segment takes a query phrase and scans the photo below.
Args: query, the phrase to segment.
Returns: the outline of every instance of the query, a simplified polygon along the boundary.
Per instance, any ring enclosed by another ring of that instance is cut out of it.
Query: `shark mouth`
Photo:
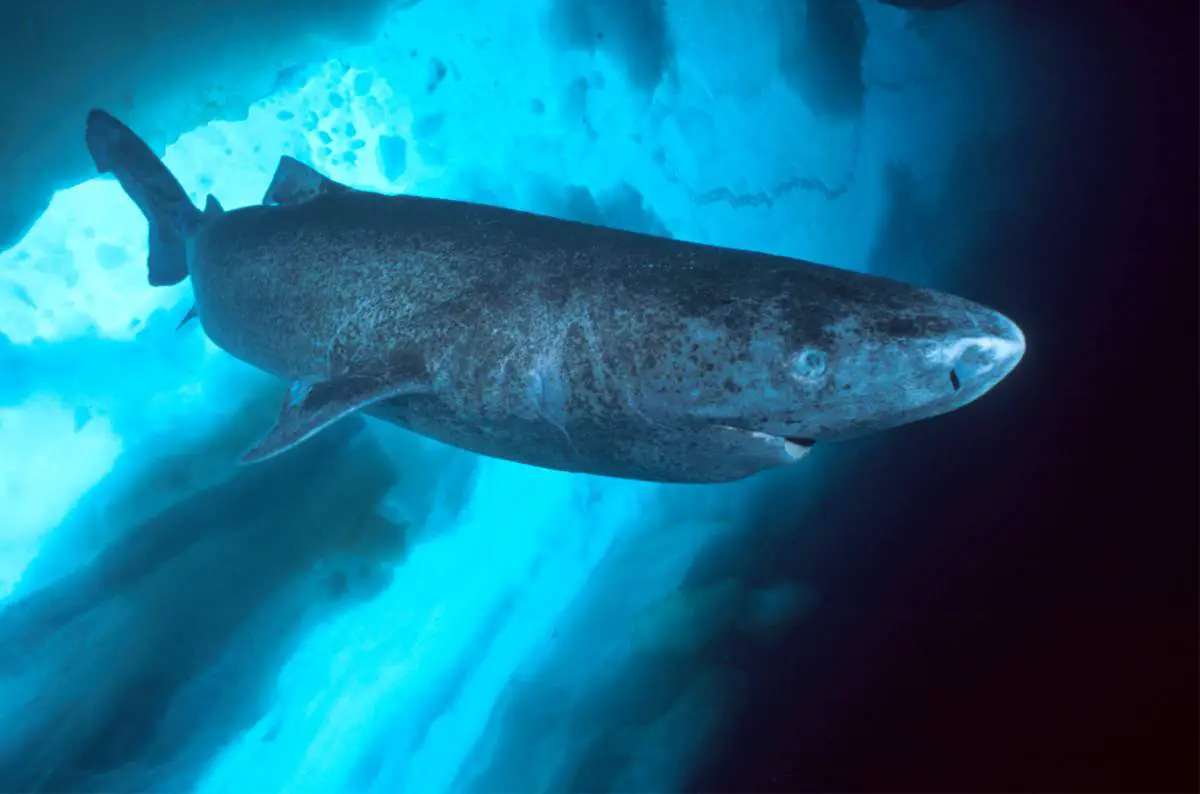
[[[746,435],[761,442],[766,442],[767,447],[776,451],[782,451],[786,457],[788,462],[795,462],[805,457],[816,443],[812,438],[796,436],[782,436],[755,430],[749,430],[729,425],[717,425],[727,430]]]
[[[800,437],[784,436],[783,439],[786,453],[794,459],[799,459],[805,456],[815,444],[814,439]]]
[[[798,460],[806,456],[816,442],[812,439],[788,436],[777,436],[752,430],[752,436],[775,442],[782,441],[785,454],[793,460]]]

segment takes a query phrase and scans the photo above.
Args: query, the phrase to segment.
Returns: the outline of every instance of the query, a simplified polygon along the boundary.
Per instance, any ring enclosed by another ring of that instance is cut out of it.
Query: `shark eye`
[[[802,380],[811,380],[821,377],[827,370],[827,361],[825,353],[812,349],[804,349],[792,357],[791,366],[793,377]]]

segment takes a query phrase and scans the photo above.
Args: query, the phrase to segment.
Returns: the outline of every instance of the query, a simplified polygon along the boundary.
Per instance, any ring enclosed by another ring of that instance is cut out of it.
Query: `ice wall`
[[[394,1],[366,0],[346,4],[337,0],[240,0],[236,4],[199,0],[179,0],[167,3],[150,0],[66,0],[62,3],[17,2],[0,5],[0,71],[9,77],[0,88],[0,173],[6,174],[5,189],[0,196],[0,248],[14,243],[47,205],[54,191],[87,178],[91,164],[78,138],[78,118],[92,106],[105,106],[129,119],[154,145],[161,146],[194,126],[217,117],[239,117],[251,103],[279,89],[280,78],[303,65],[324,60],[329,49],[342,43],[369,40]]]
[[[725,487],[682,489],[571,476],[477,458],[364,420],[260,467],[235,471],[230,461],[269,423],[281,387],[215,349],[196,327],[174,331],[190,302],[187,285],[154,291],[145,284],[145,223],[113,181],[92,179],[58,192],[25,236],[0,258],[0,595],[0,789],[76,790],[552,791],[677,789],[747,682],[736,666],[707,652],[717,642],[770,643],[772,630],[816,603],[803,582],[749,581],[711,552],[725,544],[754,544],[742,519],[759,499],[786,501],[799,518],[821,481],[820,455],[787,472]],[[142,76],[158,100],[130,105],[108,91],[77,92],[55,119],[55,146],[81,133],[85,98],[173,139],[164,158],[198,203],[210,192],[229,208],[257,202],[280,155],[291,154],[356,187],[485,201],[677,237],[775,252],[934,283],[1022,188],[981,197],[950,190],[1021,118],[1024,65],[1000,7],[977,3],[927,14],[853,0],[735,4],[713,2],[426,0],[354,20],[352,35],[311,40],[337,4],[276,14],[264,6],[185,18],[194,29],[152,36],[154,59],[138,48],[104,67]],[[179,100],[208,67],[224,75],[226,103]],[[76,140],[63,168],[14,173],[35,187],[80,173]],[[22,104],[6,104],[17,128],[35,124]]]

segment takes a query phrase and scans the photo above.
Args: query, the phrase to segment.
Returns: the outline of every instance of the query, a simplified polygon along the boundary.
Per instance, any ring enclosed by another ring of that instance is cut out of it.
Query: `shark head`
[[[767,304],[767,311],[739,325],[728,325],[710,349],[716,360],[711,368],[720,379],[692,391],[688,413],[692,419],[752,433],[757,439],[774,439],[781,451],[798,459],[800,451],[819,442],[845,440],[945,414],[961,408],[983,396],[1012,372],[1024,356],[1025,338],[1019,326],[1003,314],[963,298],[860,274],[838,271],[797,283],[795,291]]]
[[[754,430],[802,444],[849,439],[934,417],[962,408],[986,394],[1015,369],[1025,353],[1025,337],[1018,325],[1001,313],[960,297],[896,284],[885,301],[842,301],[814,336],[806,321],[785,331],[786,353],[776,362],[770,377],[777,399]]]
[[[1019,326],[1001,313],[952,296],[927,293],[908,306],[864,307],[826,326],[815,342],[795,345],[780,365],[790,408],[782,408],[759,430],[778,436],[815,442],[847,439],[942,415],[963,407],[983,396],[1014,370],[1025,353],[1025,338]]]

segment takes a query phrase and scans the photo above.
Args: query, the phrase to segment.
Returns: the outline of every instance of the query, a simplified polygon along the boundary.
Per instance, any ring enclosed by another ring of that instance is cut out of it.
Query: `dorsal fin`
[[[314,199],[322,195],[350,192],[351,189],[322,175],[313,168],[289,156],[282,156],[274,175],[262,201],[263,206],[282,206],[300,204]]]
[[[210,193],[207,198],[204,210],[204,214],[207,216],[213,216],[223,214],[224,210],[218,199]]]

